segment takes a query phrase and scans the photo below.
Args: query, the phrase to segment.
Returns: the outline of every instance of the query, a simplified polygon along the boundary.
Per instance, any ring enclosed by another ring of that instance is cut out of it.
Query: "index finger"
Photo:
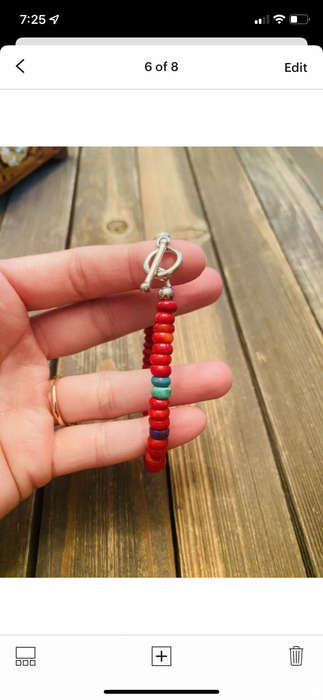
[[[0,269],[19,295],[28,310],[39,310],[62,306],[107,295],[138,289],[144,280],[146,275],[143,269],[143,263],[148,254],[156,247],[154,241],[145,241],[137,243],[108,246],[87,246],[63,251],[0,261]],[[205,255],[201,248],[193,243],[181,240],[170,243],[183,254],[183,264],[171,277],[172,285],[182,284],[198,277],[206,266]],[[165,267],[169,267],[172,263],[167,262]]]

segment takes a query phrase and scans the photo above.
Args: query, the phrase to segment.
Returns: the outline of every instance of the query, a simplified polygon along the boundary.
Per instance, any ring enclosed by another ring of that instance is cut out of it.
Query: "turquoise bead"
[[[170,377],[154,377],[154,375],[151,379],[151,383],[155,386],[160,387],[166,387],[170,385],[171,381]]]
[[[158,387],[154,386],[151,390],[151,395],[154,397],[162,399],[168,399],[171,395],[171,388],[169,387]]]

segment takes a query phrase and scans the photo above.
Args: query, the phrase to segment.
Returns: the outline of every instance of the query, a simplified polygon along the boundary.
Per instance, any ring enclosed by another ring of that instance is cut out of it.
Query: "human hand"
[[[70,426],[55,431],[51,404],[48,360],[78,352],[143,328],[152,322],[156,301],[156,294],[143,295],[138,289],[144,277],[142,262],[153,248],[152,241],[128,245],[84,247],[61,252],[4,260],[0,264],[0,518],[36,489],[48,483],[53,477],[92,467],[106,466],[144,455],[148,432],[148,418]],[[147,409],[151,385],[149,372],[140,370],[121,372],[108,371],[61,378],[57,389],[60,409],[66,423],[108,420]],[[207,422],[204,413],[196,407],[180,405],[220,397],[229,390],[232,382],[230,369],[221,362],[212,361],[174,367],[171,404],[182,407],[171,409],[170,449],[196,438],[203,430]],[[212,303],[221,295],[222,280],[215,271],[205,267],[205,255],[197,245],[183,241],[173,241],[173,245],[183,253],[184,264],[172,277],[180,315]],[[30,317],[28,311],[41,310],[40,314]]]

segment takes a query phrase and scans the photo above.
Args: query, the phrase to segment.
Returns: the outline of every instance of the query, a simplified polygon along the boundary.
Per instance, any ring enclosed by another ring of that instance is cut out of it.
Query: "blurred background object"
[[[0,193],[1,195],[48,160],[52,158],[59,160],[63,160],[67,155],[67,147],[0,147]]]

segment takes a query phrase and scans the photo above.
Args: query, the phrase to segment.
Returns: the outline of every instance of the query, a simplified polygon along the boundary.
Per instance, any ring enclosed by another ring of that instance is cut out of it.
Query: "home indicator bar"
[[[221,692],[217,689],[207,690],[158,690],[120,690],[114,690],[107,689],[102,692],[111,695],[115,694],[120,695],[138,695],[142,694],[146,695],[150,694],[157,695],[206,695],[218,694]]]

